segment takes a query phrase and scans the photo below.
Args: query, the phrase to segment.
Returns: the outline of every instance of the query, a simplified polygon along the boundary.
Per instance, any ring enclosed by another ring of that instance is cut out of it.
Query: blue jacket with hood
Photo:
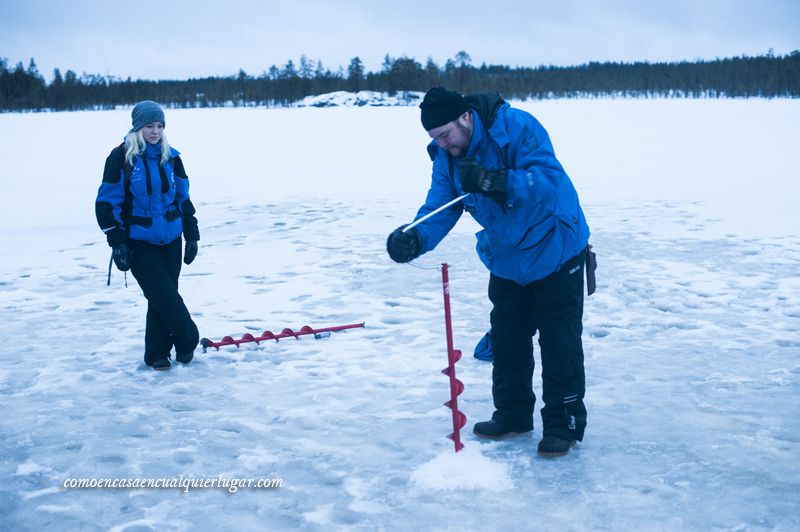
[[[106,161],[103,177],[96,200],[96,217],[111,246],[126,242],[128,238],[158,245],[164,245],[176,239],[183,233],[187,240],[199,240],[199,232],[194,207],[189,197],[189,182],[178,151],[171,147],[169,159],[160,165],[161,146],[147,144],[144,153],[134,158],[133,166],[125,161],[125,148],[124,143],[112,150]]]
[[[502,204],[486,195],[471,193],[461,202],[418,225],[423,245],[423,253],[432,250],[454,226],[465,209],[484,229],[477,234],[477,251],[481,260],[493,275],[524,285],[539,280],[558,270],[562,265],[587,247],[590,233],[574,186],[555,156],[549,136],[541,124],[529,113],[512,108],[495,94],[495,102],[487,101],[484,94],[481,106],[490,113],[480,113],[473,107],[474,128],[468,151],[464,156],[475,159],[488,169],[507,169],[507,198]],[[432,141],[427,147],[433,163],[432,183],[425,203],[416,214],[418,218],[463,194],[458,177],[458,159]],[[484,122],[488,114],[493,120],[487,130]]]

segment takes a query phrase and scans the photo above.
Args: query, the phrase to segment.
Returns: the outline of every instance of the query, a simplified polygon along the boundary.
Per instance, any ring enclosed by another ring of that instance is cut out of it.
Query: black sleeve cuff
[[[108,244],[112,247],[120,244],[127,243],[127,236],[125,232],[120,227],[116,227],[104,233],[106,234]]]
[[[182,204],[181,209],[183,216],[183,228],[184,238],[187,240],[192,240],[199,241],[200,238],[197,218],[194,216],[196,212],[191,200],[187,199]]]

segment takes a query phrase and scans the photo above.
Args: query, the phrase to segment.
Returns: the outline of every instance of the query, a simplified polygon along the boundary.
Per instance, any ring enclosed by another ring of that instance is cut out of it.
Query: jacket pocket
[[[149,228],[153,225],[153,221],[152,217],[134,216],[128,217],[128,225],[136,225],[144,227]]]
[[[563,213],[558,214],[558,221],[565,235],[566,251],[570,252],[574,250],[577,244],[578,236],[578,225],[579,221],[576,216]],[[565,260],[571,257],[565,257],[564,260]]]
[[[513,246],[516,251],[530,251],[542,245],[552,236],[556,229],[556,221],[555,217],[549,217],[544,221],[536,225],[528,227],[519,239],[515,242]]]

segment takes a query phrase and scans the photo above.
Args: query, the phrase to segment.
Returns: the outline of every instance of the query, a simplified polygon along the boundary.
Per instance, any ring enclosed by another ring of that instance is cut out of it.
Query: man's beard
[[[454,156],[462,156],[466,153],[468,149],[471,136],[470,133],[470,129],[458,122],[456,122],[456,126],[461,134],[463,141],[463,145],[456,145],[451,147],[448,151]]]

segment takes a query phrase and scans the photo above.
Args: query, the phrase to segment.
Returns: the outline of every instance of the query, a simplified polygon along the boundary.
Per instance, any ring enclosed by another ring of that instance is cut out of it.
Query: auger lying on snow
[[[214,347],[217,351],[221,347],[230,345],[234,345],[238,348],[241,343],[255,342],[258,345],[261,341],[268,340],[273,340],[278,341],[282,338],[293,337],[296,339],[302,335],[314,334],[315,339],[327,337],[333,332],[354,328],[364,328],[366,323],[362,323],[315,329],[307,325],[296,332],[289,328],[284,328],[279,334],[275,334],[268,330],[263,332],[260,336],[255,337],[249,333],[245,334],[237,340],[230,336],[225,336],[218,342],[211,341],[207,338],[201,338],[200,343],[205,353],[208,347]]]

